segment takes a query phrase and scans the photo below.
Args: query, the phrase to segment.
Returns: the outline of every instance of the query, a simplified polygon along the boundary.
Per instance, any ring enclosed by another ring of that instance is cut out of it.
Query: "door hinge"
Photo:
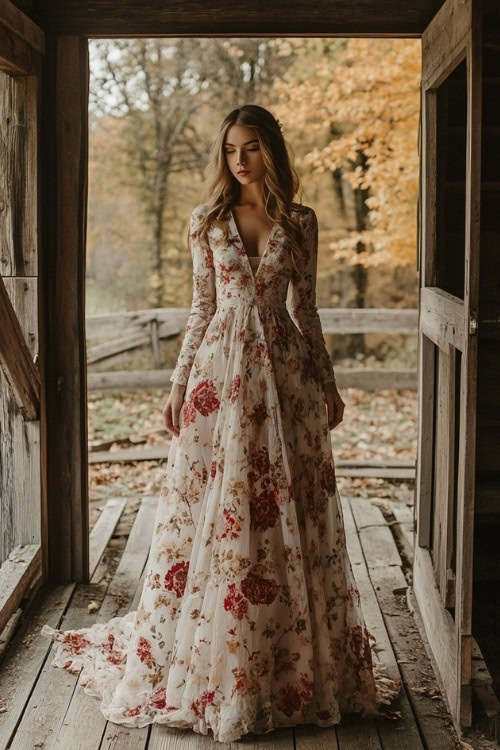
[[[473,335],[477,333],[478,327],[478,321],[477,317],[475,313],[471,313],[469,319],[469,334]]]

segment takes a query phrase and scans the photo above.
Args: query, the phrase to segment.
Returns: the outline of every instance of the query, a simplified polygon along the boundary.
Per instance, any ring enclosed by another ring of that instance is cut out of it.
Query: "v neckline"
[[[247,253],[235,220],[232,209],[230,207],[229,211],[232,222],[237,236],[243,250],[249,272],[255,283],[264,259],[267,254],[268,248],[276,227],[279,224],[276,222],[274,223],[266,241],[262,255],[258,256],[250,256],[253,257],[261,257],[255,274],[254,273]]]

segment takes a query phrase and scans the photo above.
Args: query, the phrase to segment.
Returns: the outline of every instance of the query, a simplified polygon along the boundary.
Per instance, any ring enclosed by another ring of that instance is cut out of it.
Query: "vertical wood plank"
[[[88,115],[88,44],[84,37],[47,35],[43,98],[43,212],[44,218],[42,286],[43,294],[43,355],[41,363],[44,374],[44,436],[46,443],[46,525],[48,537],[47,573],[50,581],[88,581],[87,399],[86,378],[85,313],[85,255],[87,187]]]
[[[475,2],[472,6],[471,32],[467,48],[467,98],[468,102],[467,121],[465,250],[465,277],[464,304],[466,312],[466,330],[464,351],[462,356],[458,471],[457,513],[456,600],[460,604],[456,616],[458,643],[458,662],[460,666],[458,678],[458,702],[456,713],[462,726],[470,726],[472,721],[472,618],[474,529],[476,454],[477,372],[477,330],[468,324],[471,319],[478,320],[479,296],[481,166],[482,104],[482,10],[480,2]]]

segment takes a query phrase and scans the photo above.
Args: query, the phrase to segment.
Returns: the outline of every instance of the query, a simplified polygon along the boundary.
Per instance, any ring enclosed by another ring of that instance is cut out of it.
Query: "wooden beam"
[[[40,570],[41,566],[40,545],[20,545],[13,550],[9,557],[0,568],[0,634],[19,605],[27,589]]]
[[[447,350],[448,343],[463,352],[464,347],[465,327],[466,322],[464,318],[465,313],[463,300],[437,287],[423,287],[421,291],[420,330],[437,345]]]
[[[24,13],[9,0],[0,0],[0,24],[14,33],[36,51],[43,54],[45,49],[45,36],[43,30],[38,26]]]
[[[442,0],[421,0],[417,3],[411,0],[359,0],[354,4],[349,0],[319,0],[307,6],[297,0],[277,0],[273,3],[258,2],[251,4],[230,3],[226,0],[210,1],[202,3],[183,0],[171,0],[167,3],[157,0],[145,0],[141,3],[123,0],[118,5],[111,0],[38,0],[36,7],[37,17],[44,29],[58,33],[97,36],[250,36],[266,37],[285,36],[392,36],[419,37],[440,7]]]
[[[42,182],[43,248],[40,273],[41,319],[40,362],[44,386],[42,440],[45,452],[42,463],[46,468],[44,493],[46,500],[44,527],[48,554],[46,561],[48,579],[56,582],[88,582],[89,551],[88,532],[87,422],[85,322],[85,246],[86,238],[88,115],[88,44],[84,38],[48,36],[42,95]]]
[[[410,368],[391,369],[387,368],[344,368],[336,367],[335,372],[338,388],[358,388],[364,390],[400,389],[417,390],[417,370]],[[105,391],[117,391],[145,389],[170,389],[171,383],[169,379],[172,372],[171,368],[156,370],[89,372],[87,378],[88,392]]]
[[[0,69],[6,73],[13,76],[35,75],[40,71],[41,58],[40,54],[34,49],[23,39],[1,23],[0,24]]]
[[[324,333],[350,334],[355,333],[418,333],[418,308],[319,308],[318,311]],[[86,335],[88,339],[125,336],[134,333],[142,333],[149,336],[149,327],[155,320],[159,325],[159,333],[161,337],[174,335],[186,325],[190,311],[189,307],[168,307],[107,314],[90,315],[86,317]]]
[[[26,420],[34,420],[39,419],[40,400],[40,378],[38,370],[34,363],[3,280],[0,275],[0,366],[12,390],[21,413]]]
[[[465,55],[466,49],[466,38],[470,31],[471,23],[472,3],[476,0],[448,0],[445,6],[444,2],[439,11],[429,25],[422,37],[422,82],[424,89],[437,87]]]

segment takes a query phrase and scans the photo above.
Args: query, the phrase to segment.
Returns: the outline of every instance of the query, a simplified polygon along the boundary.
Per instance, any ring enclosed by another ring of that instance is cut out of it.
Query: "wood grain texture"
[[[43,54],[44,50],[44,32],[19,8],[9,0],[0,0],[0,24],[13,32],[23,40],[31,47],[37,51]]]
[[[44,225],[41,283],[43,320],[43,333],[41,337],[41,370],[45,388],[43,427],[46,449],[46,480],[48,552],[47,564],[49,579],[60,582],[73,580],[83,582],[88,580],[88,504],[86,359],[84,326],[85,316],[85,248],[86,236],[88,117],[88,46],[86,40],[76,37],[47,38],[47,54],[43,98],[43,183],[42,190]]]
[[[441,5],[441,0],[384,0],[359,0],[354,4],[348,0],[320,0],[306,5],[297,1],[277,0],[271,4],[262,0],[240,5],[223,0],[209,2],[174,0],[166,3],[161,0],[145,0],[138,2],[124,0],[118,5],[110,0],[38,0],[35,4],[36,17],[44,29],[60,33],[99,36],[123,35],[140,36],[168,35],[173,36],[286,36],[367,35],[420,36]]]

